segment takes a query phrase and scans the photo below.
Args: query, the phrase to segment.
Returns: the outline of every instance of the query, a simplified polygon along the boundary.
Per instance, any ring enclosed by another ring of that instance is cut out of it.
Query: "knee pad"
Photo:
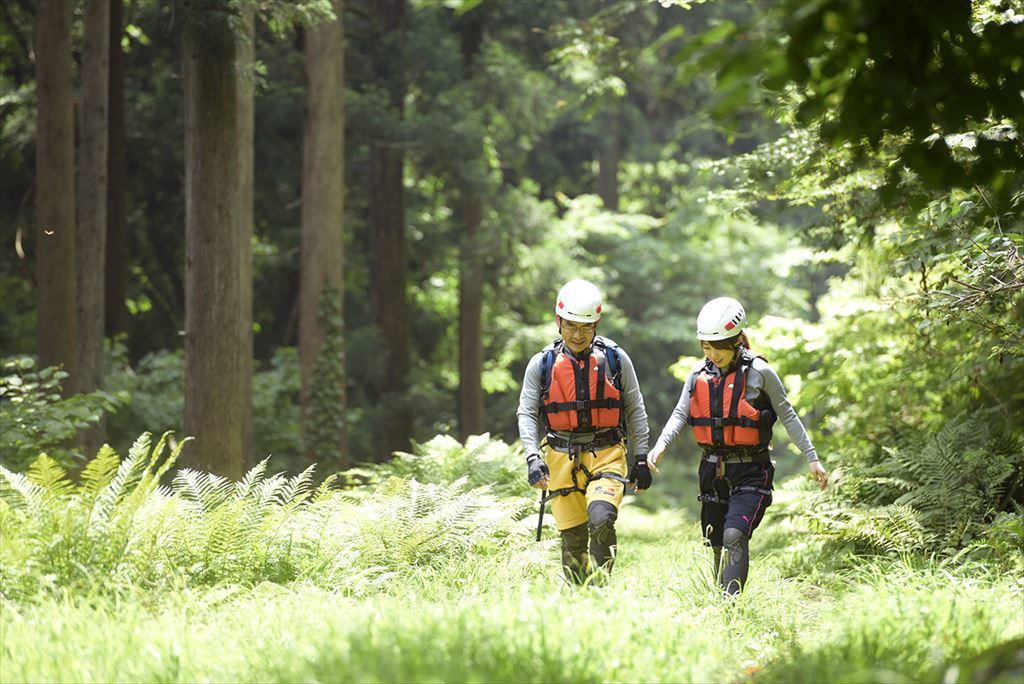
[[[725,528],[723,535],[723,544],[729,553],[729,563],[732,564],[740,561],[746,557],[749,539],[743,531],[736,528]]]
[[[588,513],[590,534],[593,540],[600,544],[608,545],[616,542],[614,525],[617,518],[618,511],[613,505],[605,501],[594,501],[588,508]]]

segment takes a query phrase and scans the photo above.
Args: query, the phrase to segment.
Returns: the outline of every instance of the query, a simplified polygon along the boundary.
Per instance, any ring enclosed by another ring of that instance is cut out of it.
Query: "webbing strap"
[[[701,417],[695,418],[691,417],[687,419],[691,425],[696,426],[719,428],[727,426],[756,427],[760,426],[760,421],[746,416],[727,417]]]
[[[729,411],[727,418],[730,420],[734,420],[738,418],[738,414],[739,402],[745,391],[744,383],[746,374],[747,362],[741,352],[733,382],[733,387]],[[723,384],[727,381],[723,378]]]
[[[619,408],[623,407],[623,402],[621,398],[605,398],[601,399],[586,399],[564,402],[556,402],[542,406],[542,412],[547,414],[565,411],[588,411],[594,409]]]
[[[620,428],[612,428],[599,433],[586,432],[577,434],[585,434],[593,438],[589,441],[572,441],[573,438],[565,439],[551,433],[547,434],[544,443],[558,449],[568,449],[574,447],[584,447],[591,451],[602,449],[621,443],[625,437]]]
[[[731,493],[734,493],[744,491],[750,491],[762,494],[767,496],[772,495],[772,490],[758,487],[754,486],[748,486],[745,485],[741,486],[737,486],[732,488]]]
[[[771,460],[771,455],[766,446],[753,448],[749,451],[743,450],[732,450],[725,452],[717,452],[705,451],[702,459],[710,463],[717,464],[728,462],[745,463],[768,462]]]

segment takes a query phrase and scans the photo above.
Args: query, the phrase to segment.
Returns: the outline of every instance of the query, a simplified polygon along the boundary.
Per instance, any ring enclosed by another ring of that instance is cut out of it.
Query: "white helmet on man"
[[[748,323],[743,306],[735,299],[728,297],[720,297],[711,300],[704,305],[697,318],[697,339],[707,341],[715,341],[731,338],[741,333]]]
[[[566,283],[559,291],[554,310],[557,316],[570,321],[585,323],[597,322],[601,319],[602,299],[599,289],[593,283],[579,279],[575,279]]]

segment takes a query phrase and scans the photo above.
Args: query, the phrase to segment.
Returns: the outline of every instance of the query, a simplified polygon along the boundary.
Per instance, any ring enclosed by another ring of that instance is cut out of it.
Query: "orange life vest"
[[[543,415],[549,430],[568,432],[588,432],[617,427],[621,424],[623,403],[617,350],[600,338],[596,338],[589,355],[577,360],[567,352],[560,340],[545,351],[542,360],[541,398]]]
[[[766,446],[771,438],[771,429],[775,421],[775,415],[768,404],[759,409],[747,401],[745,395],[747,375],[755,356],[742,348],[735,369],[723,376],[715,376],[708,372],[707,366],[698,373],[692,395],[688,422],[693,428],[696,440],[702,447],[733,447]]]

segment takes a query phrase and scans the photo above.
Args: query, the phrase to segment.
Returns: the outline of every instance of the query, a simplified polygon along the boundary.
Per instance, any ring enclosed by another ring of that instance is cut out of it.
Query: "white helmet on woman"
[[[566,283],[560,290],[556,299],[555,310],[556,315],[566,320],[585,323],[595,322],[601,320],[602,300],[600,292],[594,284],[588,281],[575,279]]]
[[[698,340],[713,341],[727,339],[735,336],[742,332],[747,325],[747,321],[744,308],[737,300],[729,297],[720,297],[711,300],[704,305],[697,318],[697,336]]]

